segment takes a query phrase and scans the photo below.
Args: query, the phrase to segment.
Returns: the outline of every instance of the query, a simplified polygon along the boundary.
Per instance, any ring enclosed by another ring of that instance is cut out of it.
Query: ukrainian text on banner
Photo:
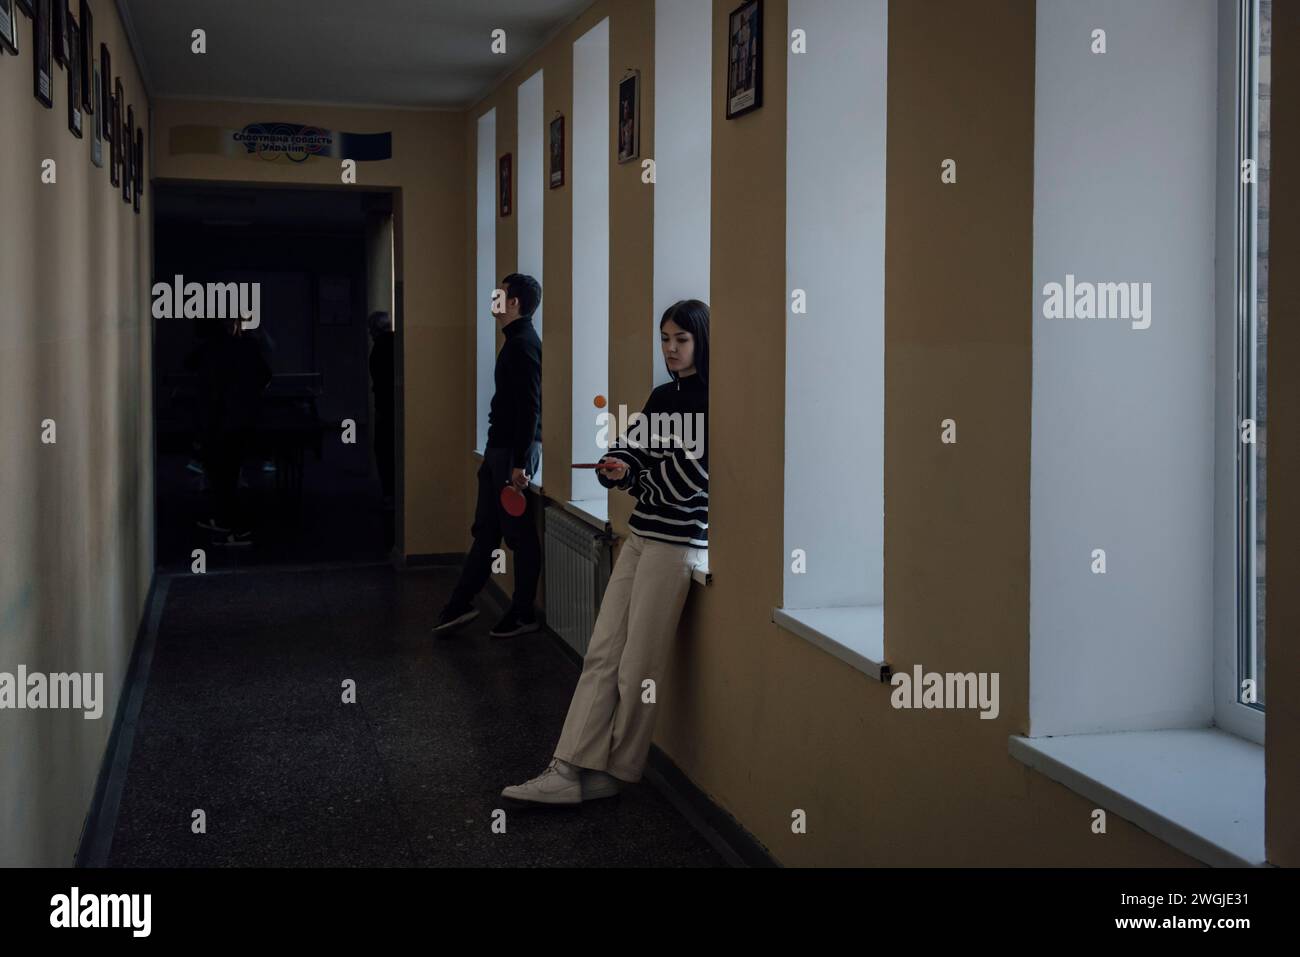
[[[391,132],[365,134],[340,132],[299,124],[277,123],[251,123],[238,130],[202,125],[187,125],[172,127],[169,137],[169,155],[198,154],[254,157],[269,161],[286,160],[302,163],[314,156],[359,161],[387,160],[392,158]]]

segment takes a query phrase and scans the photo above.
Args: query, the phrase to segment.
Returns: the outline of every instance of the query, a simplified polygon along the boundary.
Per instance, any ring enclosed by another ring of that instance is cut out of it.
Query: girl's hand
[[[600,460],[601,470],[610,480],[619,481],[626,477],[628,469],[625,463],[615,458],[605,457]]]

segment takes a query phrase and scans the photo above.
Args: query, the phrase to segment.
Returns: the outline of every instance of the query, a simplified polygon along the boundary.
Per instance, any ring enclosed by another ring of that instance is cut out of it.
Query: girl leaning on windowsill
[[[666,662],[694,571],[707,555],[708,512],[707,429],[709,338],[709,306],[697,300],[684,300],[667,309],[660,321],[662,349],[671,380],[653,391],[643,411],[649,423],[657,419],[682,430],[638,447],[621,438],[607,454],[597,475],[602,485],[628,490],[638,501],[629,522],[631,533],[623,544],[604,595],[582,671],[552,761],[539,776],[523,784],[504,788],[502,796],[516,801],[543,804],[569,804],[617,794],[622,783],[639,782],[647,758],[658,705],[642,701],[643,681],[653,680],[658,699]]]

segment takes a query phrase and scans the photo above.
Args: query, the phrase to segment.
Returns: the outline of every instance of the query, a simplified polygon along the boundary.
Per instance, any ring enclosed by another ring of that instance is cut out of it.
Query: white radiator
[[[579,654],[585,656],[612,565],[611,546],[604,533],[564,511],[563,507],[551,506],[544,510],[545,524],[545,613],[547,625]]]

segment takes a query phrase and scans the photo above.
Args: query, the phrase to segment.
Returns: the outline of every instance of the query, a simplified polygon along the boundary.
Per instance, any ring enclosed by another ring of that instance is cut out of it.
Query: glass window
[[[1239,144],[1242,171],[1238,196],[1238,414],[1243,423],[1238,460],[1238,695],[1240,702],[1262,710],[1265,702],[1265,550],[1267,414],[1266,399],[1267,365],[1270,131],[1271,45],[1272,0],[1244,0],[1242,8],[1241,65],[1239,92]],[[1253,436],[1245,420],[1254,422]]]

